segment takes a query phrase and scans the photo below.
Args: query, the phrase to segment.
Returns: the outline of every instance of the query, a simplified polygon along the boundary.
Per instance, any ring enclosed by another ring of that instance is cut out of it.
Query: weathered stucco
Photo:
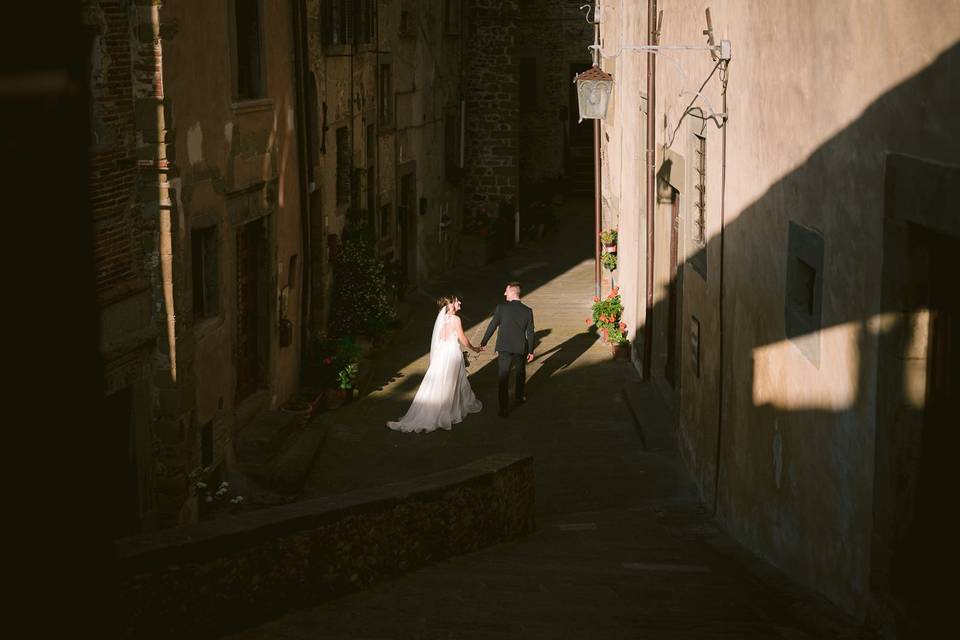
[[[901,153],[947,163],[960,162],[954,106],[959,95],[948,78],[955,73],[960,16],[956,1],[924,3],[787,1],[774,3],[661,0],[663,45],[704,44],[704,9],[710,5],[716,41],[730,39],[733,51],[726,97],[726,183],[722,181],[723,132],[704,113],[724,111],[720,71],[714,74],[693,106],[703,110],[682,117],[693,95],[681,95],[681,76],[664,57],[657,66],[657,169],[676,153],[686,167],[671,184],[680,191],[680,247],[682,294],[678,312],[679,376],[673,386],[664,379],[670,214],[666,204],[656,210],[653,375],[679,406],[681,447],[708,503],[717,502],[719,518],[740,541],[852,612],[863,616],[869,599],[874,508],[878,342],[870,320],[881,312],[881,270],[886,156]],[[645,82],[645,53],[627,51],[603,66],[616,77],[614,108],[605,125],[605,198],[614,193],[619,200],[621,283],[635,340],[642,334],[645,231],[643,227],[644,125],[639,94]],[[823,329],[789,339],[784,331],[790,221],[823,238],[822,295],[817,301]],[[604,2],[604,46],[611,53],[624,44],[646,44],[646,2]],[[706,246],[701,249],[694,241],[693,134],[706,138]],[[687,91],[696,91],[715,65],[708,52],[669,52],[684,71]],[[720,358],[720,206],[725,189],[725,226],[723,238],[723,362]],[[694,371],[690,335],[693,315],[700,323],[700,373]],[[706,277],[692,267],[705,250]],[[818,362],[803,345],[812,339],[819,350]]]

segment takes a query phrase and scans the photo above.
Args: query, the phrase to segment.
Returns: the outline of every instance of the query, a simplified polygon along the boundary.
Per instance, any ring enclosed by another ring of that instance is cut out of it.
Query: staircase
[[[592,146],[570,146],[569,151],[569,175],[571,195],[585,195],[592,196],[594,192],[594,154]]]

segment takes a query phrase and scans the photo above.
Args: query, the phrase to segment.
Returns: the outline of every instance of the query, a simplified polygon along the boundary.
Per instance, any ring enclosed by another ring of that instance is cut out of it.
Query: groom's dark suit
[[[533,311],[517,299],[498,304],[479,346],[485,347],[495,330],[499,327],[496,346],[498,354],[499,376],[499,405],[500,415],[506,415],[508,411],[508,381],[511,366],[516,366],[515,398],[517,402],[522,402],[524,398],[526,356],[535,349],[535,337]]]

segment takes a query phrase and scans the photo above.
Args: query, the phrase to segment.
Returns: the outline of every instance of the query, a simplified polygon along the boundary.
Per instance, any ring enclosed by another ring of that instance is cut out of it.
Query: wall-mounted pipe
[[[651,367],[653,324],[654,224],[655,154],[656,57],[654,51],[647,51],[647,100],[648,104],[646,126],[646,303],[644,326],[644,336],[642,374],[644,380],[649,380],[651,375]],[[648,0],[648,43],[651,47],[657,44],[656,22],[657,6],[656,0]]]

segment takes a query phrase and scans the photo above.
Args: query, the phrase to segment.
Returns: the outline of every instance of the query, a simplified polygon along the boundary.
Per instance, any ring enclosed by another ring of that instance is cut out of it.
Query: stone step
[[[238,460],[242,471],[255,473],[257,468],[267,465],[282,449],[287,439],[291,434],[302,422],[301,416],[278,410],[268,410],[262,412],[251,421],[249,425],[240,432],[237,450]]]

